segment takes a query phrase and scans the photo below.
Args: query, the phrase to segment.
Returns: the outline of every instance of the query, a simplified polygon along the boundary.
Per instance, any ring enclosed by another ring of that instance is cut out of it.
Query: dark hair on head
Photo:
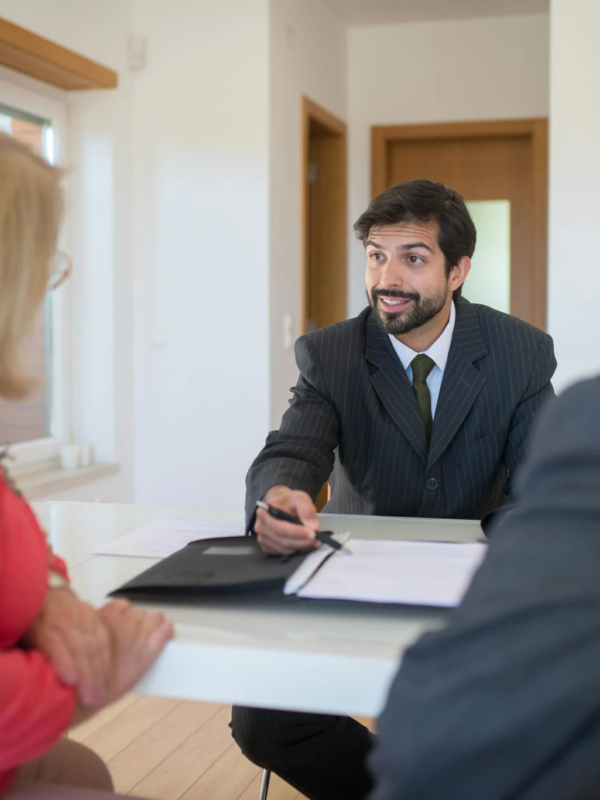
[[[359,240],[365,245],[373,228],[398,224],[405,222],[437,222],[439,228],[438,243],[445,257],[446,273],[449,277],[452,268],[464,257],[473,257],[476,241],[476,229],[463,199],[459,193],[443,184],[421,179],[394,185],[376,197],[354,225],[354,229]],[[453,294],[459,295],[462,287]]]

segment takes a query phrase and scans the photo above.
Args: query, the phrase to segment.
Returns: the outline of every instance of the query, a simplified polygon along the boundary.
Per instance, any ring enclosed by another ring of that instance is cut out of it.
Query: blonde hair
[[[8,135],[0,133],[0,395],[10,399],[22,398],[32,387],[33,381],[21,363],[20,346],[44,297],[49,277],[50,262],[55,251],[62,211],[61,173],[24,145]]]

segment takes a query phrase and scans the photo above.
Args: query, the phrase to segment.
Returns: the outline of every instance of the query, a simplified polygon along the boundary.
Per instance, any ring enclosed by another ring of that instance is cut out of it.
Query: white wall
[[[346,121],[346,31],[322,0],[271,0],[270,59],[270,252],[271,272],[270,289],[271,427],[277,427],[289,397],[289,388],[297,381],[297,370],[292,349],[283,349],[283,318],[286,313],[292,314],[294,340],[298,334],[300,319],[301,223],[301,96],[306,96],[340,118]]]
[[[269,308],[269,256],[268,73],[269,39],[268,0],[135,0],[135,30],[148,38],[148,66],[134,76],[135,244],[137,303],[135,315],[135,499],[147,503],[187,503],[216,508],[242,508],[246,470],[260,447],[268,424],[269,394],[268,332]]]
[[[67,167],[71,202],[70,251],[75,266],[68,290],[71,294],[74,332],[72,344],[73,387],[73,434],[78,441],[93,442],[99,460],[120,462],[121,471],[110,483],[112,500],[131,500],[133,496],[133,406],[132,381],[133,367],[132,312],[133,308],[132,227],[132,193],[131,176],[132,146],[131,123],[132,117],[130,72],[127,67],[127,38],[132,26],[132,0],[4,0],[0,0],[1,16],[119,71],[118,90],[69,93],[71,159]]]
[[[597,257],[600,225],[600,197],[598,190],[600,179],[600,111],[597,100],[600,75],[600,49],[596,38],[600,23],[600,4],[595,0],[552,0],[551,11],[550,187],[549,246],[549,331],[554,337],[558,363],[556,386],[560,389],[578,379],[600,372],[599,323],[600,285],[600,265]]]
[[[348,112],[350,127],[349,177],[350,181],[350,227],[370,202],[370,126],[450,121],[547,116],[549,103],[548,16],[520,16],[516,17],[351,28],[348,37]],[[349,284],[349,309],[351,314],[357,314],[366,304],[364,289],[364,255],[361,247],[351,236]],[[589,0],[590,8],[596,0]]]
[[[0,0],[0,15],[119,71],[118,91],[71,93],[71,162],[68,166],[72,195],[73,317],[74,433],[77,440],[94,442],[99,460],[119,462],[120,474],[102,486],[104,499],[239,508],[243,504],[245,472],[268,430],[269,402],[268,325],[269,313],[268,152],[269,132],[269,0],[263,0],[119,0]],[[127,62],[127,39],[132,30],[148,37],[147,69],[133,74]],[[98,496],[98,487],[90,487],[90,498]]]
[[[144,502],[183,502],[225,508],[242,506],[245,473],[271,426],[277,424],[298,375],[292,351],[283,349],[283,314],[292,314],[294,338],[298,333],[300,309],[301,98],[304,94],[344,120],[346,116],[346,30],[321,0],[169,0],[0,0],[1,15],[119,70],[119,91],[71,94],[72,251],[74,259],[74,433],[78,440],[94,442],[99,459],[121,463],[114,499]],[[147,38],[148,56],[146,68],[133,74],[127,65],[127,37],[133,31]]]

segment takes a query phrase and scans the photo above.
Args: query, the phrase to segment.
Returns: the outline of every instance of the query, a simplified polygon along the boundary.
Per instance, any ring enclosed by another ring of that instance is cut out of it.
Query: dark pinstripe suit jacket
[[[340,513],[477,519],[502,504],[510,494],[513,477],[524,459],[531,423],[543,404],[554,394],[550,381],[556,365],[550,336],[512,316],[460,299],[456,300],[456,322],[433,425],[429,448],[413,389],[389,339],[368,307],[358,317],[321,329],[297,339],[296,355],[300,376],[279,430],[270,433],[265,446],[251,467],[247,477],[247,515],[251,522],[256,501],[273,485],[281,484],[307,492],[314,498],[328,478],[333,492],[325,510]]]

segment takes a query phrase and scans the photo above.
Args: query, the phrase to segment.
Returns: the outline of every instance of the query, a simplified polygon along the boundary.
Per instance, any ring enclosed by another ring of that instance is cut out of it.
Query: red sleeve
[[[48,586],[48,571],[51,557],[46,539],[29,507],[0,480],[0,649],[11,650],[28,631],[42,609]]]
[[[49,553],[49,570],[53,572],[58,573],[68,581],[69,579],[67,568],[65,563],[62,559],[57,556],[50,550]]]
[[[7,771],[37,757],[49,749],[69,728],[76,705],[76,693],[74,688],[60,684],[53,669],[39,652],[15,650],[0,652],[0,772]]]

